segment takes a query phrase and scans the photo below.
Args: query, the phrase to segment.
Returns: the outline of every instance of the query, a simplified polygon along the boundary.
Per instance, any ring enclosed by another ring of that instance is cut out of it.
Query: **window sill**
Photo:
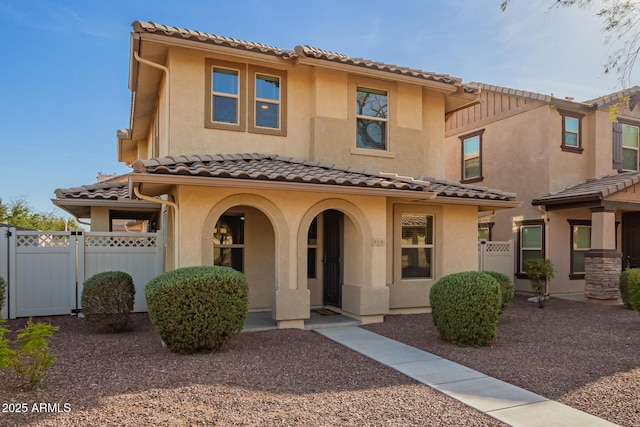
[[[516,278],[521,279],[529,279],[529,276],[525,273],[517,273],[515,274]]]
[[[561,147],[562,151],[580,154],[584,151],[584,149],[580,147],[575,147],[571,146],[561,145]]]
[[[483,177],[482,176],[480,177],[468,179],[464,179],[460,181],[462,184],[466,184],[475,183],[483,181]]]
[[[366,156],[381,157],[395,159],[396,157],[395,153],[387,151],[381,150],[372,149],[356,148],[351,148],[350,153],[354,155],[361,155]]]
[[[585,274],[583,273],[573,273],[569,275],[570,280],[584,280],[585,278]]]

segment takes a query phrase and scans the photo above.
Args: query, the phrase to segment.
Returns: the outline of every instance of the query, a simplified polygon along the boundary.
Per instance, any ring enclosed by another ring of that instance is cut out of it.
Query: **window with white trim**
[[[433,215],[421,213],[401,212],[401,227],[402,231],[401,240],[401,279],[423,279],[432,278],[434,273],[433,268],[434,242],[434,219]]]
[[[543,220],[525,220],[517,223],[518,227],[518,274],[522,275],[526,274],[525,269],[525,261],[532,259],[542,259],[545,257],[544,240],[545,229]]]
[[[585,270],[585,253],[591,249],[591,221],[568,220],[571,227],[571,255],[570,278],[575,279],[584,278]]]
[[[356,147],[369,149],[384,150],[388,150],[388,95],[387,91],[361,87],[357,87],[356,92]]]
[[[211,121],[221,123],[239,124],[240,106],[239,98],[240,94],[240,89],[239,70],[229,69],[214,67],[212,72]]]

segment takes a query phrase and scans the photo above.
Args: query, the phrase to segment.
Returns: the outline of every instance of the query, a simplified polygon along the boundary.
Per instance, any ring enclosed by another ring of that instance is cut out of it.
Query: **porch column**
[[[619,286],[619,278],[621,271],[621,265],[622,253],[615,248],[615,210],[600,207],[591,209],[592,213],[591,240],[591,249],[585,253],[585,296],[591,299],[603,301],[610,300],[616,300],[620,297]]]

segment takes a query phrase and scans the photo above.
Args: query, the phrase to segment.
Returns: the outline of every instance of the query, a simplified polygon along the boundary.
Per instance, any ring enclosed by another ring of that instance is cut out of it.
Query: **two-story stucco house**
[[[524,261],[531,258],[549,258],[555,266],[555,276],[548,289],[551,294],[585,293],[589,298],[607,300],[618,298],[618,277],[623,265],[640,266],[640,174],[639,170],[640,86],[597,99],[582,102],[496,86],[472,83],[481,91],[479,104],[460,109],[448,116],[446,122],[447,178],[459,182],[493,186],[517,193],[523,204],[519,208],[486,216],[479,224],[481,237],[497,240],[513,239],[517,243],[516,276],[516,290],[531,291],[524,269]]]
[[[129,79],[132,101],[130,128],[118,132],[118,160],[132,166],[132,174],[98,184],[57,191],[56,205],[91,218],[92,230],[110,230],[113,218],[132,218],[157,224],[167,235],[167,268],[197,265],[227,265],[244,272],[248,279],[250,310],[271,311],[281,327],[301,327],[313,308],[328,306],[363,322],[382,321],[384,314],[428,310],[430,286],[440,277],[453,272],[477,269],[477,226],[479,214],[519,206],[511,193],[445,181],[445,116],[479,100],[479,90],[463,84],[459,78],[350,57],[305,46],[289,50],[146,22],[133,22]]]

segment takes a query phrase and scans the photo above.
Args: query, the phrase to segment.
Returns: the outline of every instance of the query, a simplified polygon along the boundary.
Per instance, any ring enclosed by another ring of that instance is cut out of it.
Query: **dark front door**
[[[640,267],[640,212],[628,212],[622,214],[622,225],[623,229],[622,238],[623,262],[623,268],[625,268],[628,262],[631,268],[635,268]]]
[[[333,210],[324,211],[323,218],[323,289],[323,304],[337,307],[341,307],[341,292],[343,276],[343,213]]]

